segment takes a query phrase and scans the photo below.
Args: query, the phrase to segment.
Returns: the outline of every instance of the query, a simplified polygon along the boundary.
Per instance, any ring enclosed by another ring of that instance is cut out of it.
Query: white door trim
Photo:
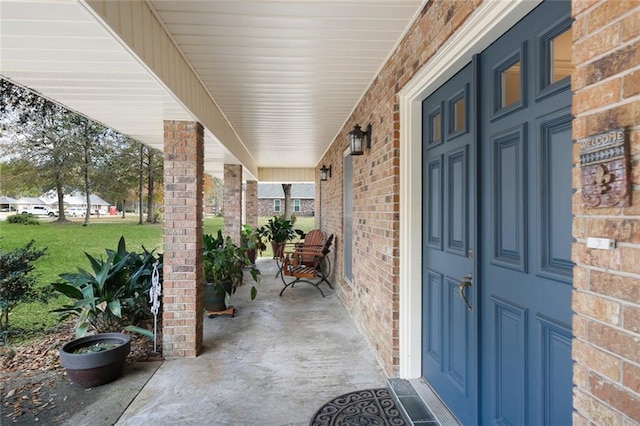
[[[400,214],[399,333],[399,374],[401,378],[417,378],[421,377],[422,319],[421,301],[422,269],[422,153],[421,142],[422,138],[421,103],[424,99],[470,62],[473,55],[482,51],[539,4],[543,0],[485,0],[462,26],[415,75],[398,94],[400,107]]]

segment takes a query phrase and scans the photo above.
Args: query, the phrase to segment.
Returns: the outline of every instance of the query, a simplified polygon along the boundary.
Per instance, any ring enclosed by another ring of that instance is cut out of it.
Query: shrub
[[[42,295],[33,288],[36,282],[35,277],[30,273],[34,270],[33,262],[45,254],[46,249],[38,250],[33,247],[35,241],[31,240],[25,246],[17,248],[9,252],[5,252],[0,249],[0,329],[4,329],[8,327],[9,317],[9,312],[13,309],[20,303],[36,300]]]
[[[27,214],[17,214],[11,215],[6,218],[6,222],[12,224],[35,225],[39,225],[40,223],[39,219],[35,216],[29,213]]]

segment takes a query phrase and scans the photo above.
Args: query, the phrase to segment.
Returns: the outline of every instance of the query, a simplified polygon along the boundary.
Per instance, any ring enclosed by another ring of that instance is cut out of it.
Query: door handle
[[[471,274],[467,274],[461,278],[460,283],[458,287],[458,290],[460,295],[467,307],[470,313],[471,311],[472,313],[472,306],[465,294],[465,288],[473,285],[473,281],[472,276]]]

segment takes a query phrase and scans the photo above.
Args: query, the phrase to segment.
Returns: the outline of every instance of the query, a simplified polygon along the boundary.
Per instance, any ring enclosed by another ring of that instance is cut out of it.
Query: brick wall
[[[632,194],[632,206],[626,207],[593,209],[582,206],[580,167],[574,169],[574,233],[573,259],[575,264],[573,308],[575,312],[573,354],[575,360],[574,375],[574,424],[628,425],[640,423],[640,196],[636,188]],[[574,141],[619,127],[627,128],[631,151],[633,184],[640,185],[640,122],[640,1],[581,1],[573,0],[572,9],[575,20],[573,31],[574,44],[573,61],[576,68],[572,79],[574,124],[573,129]],[[587,236],[617,239],[617,247],[614,251],[586,248]],[[574,154],[574,164],[578,163],[577,149]]]
[[[284,214],[284,198],[280,199],[281,211],[276,213],[274,210],[274,199],[258,199],[258,211],[259,216],[271,216]],[[293,212],[294,215],[303,216],[313,216],[315,209],[315,201],[312,199],[300,199],[300,212]]]
[[[164,256],[162,302],[163,306],[162,324],[163,328],[163,356],[168,357],[196,356],[202,345],[203,309],[202,243],[203,209],[204,132],[202,126],[197,122],[164,121]]]
[[[395,52],[376,78],[319,164],[332,165],[332,177],[327,181],[316,184],[317,197],[321,195],[321,230],[342,236],[343,188],[343,152],[347,144],[347,134],[357,123],[364,127],[370,122],[372,126],[372,148],[363,155],[353,157],[353,271],[354,281],[350,283],[344,281],[342,241],[337,237],[333,262],[335,268],[333,272],[339,295],[358,324],[388,376],[397,375],[398,357],[399,299],[398,295],[399,251],[399,135],[400,121],[396,94],[461,24],[481,1],[469,1],[444,0],[428,3]],[[323,188],[320,195],[319,184]]]
[[[340,297],[360,327],[388,375],[396,375],[398,363],[398,243],[399,117],[395,95],[460,25],[480,2],[441,1],[428,3],[419,18],[375,80],[320,163],[332,166],[332,178],[316,186],[322,230],[342,236],[342,199],[343,151],[346,146],[346,135],[354,125],[372,123],[373,141],[371,151],[353,159],[354,171],[354,245],[353,249],[354,283],[348,283],[341,279],[343,275],[341,240],[336,241],[335,279]],[[574,424],[624,425],[640,423],[640,224],[640,195],[635,189],[631,207],[608,209],[586,209],[582,206],[580,190],[580,171],[577,165],[574,169],[574,236],[573,259],[575,263],[574,322],[573,356],[576,362],[574,372]],[[574,0],[572,6],[575,19],[574,36],[573,112],[576,117],[573,126],[573,139],[579,139],[618,127],[626,127],[631,143],[633,185],[640,184],[640,127],[637,122],[640,117],[640,1]],[[619,247],[611,251],[586,249],[586,236],[615,238]]]
[[[242,222],[242,166],[238,165],[224,164],[224,192],[223,196],[224,214],[224,226],[223,235],[230,236],[236,245],[240,245],[240,234]]]

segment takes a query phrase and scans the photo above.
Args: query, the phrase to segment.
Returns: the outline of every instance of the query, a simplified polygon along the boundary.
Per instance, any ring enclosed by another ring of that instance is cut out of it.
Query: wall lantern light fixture
[[[323,164],[321,168],[320,169],[320,181],[326,181],[331,177],[332,171],[332,166],[327,167]]]
[[[368,124],[365,131],[362,131],[361,127],[357,124],[356,124],[351,132],[348,133],[348,137],[350,149],[350,155],[362,155],[365,149],[369,150],[371,146],[371,124]]]

